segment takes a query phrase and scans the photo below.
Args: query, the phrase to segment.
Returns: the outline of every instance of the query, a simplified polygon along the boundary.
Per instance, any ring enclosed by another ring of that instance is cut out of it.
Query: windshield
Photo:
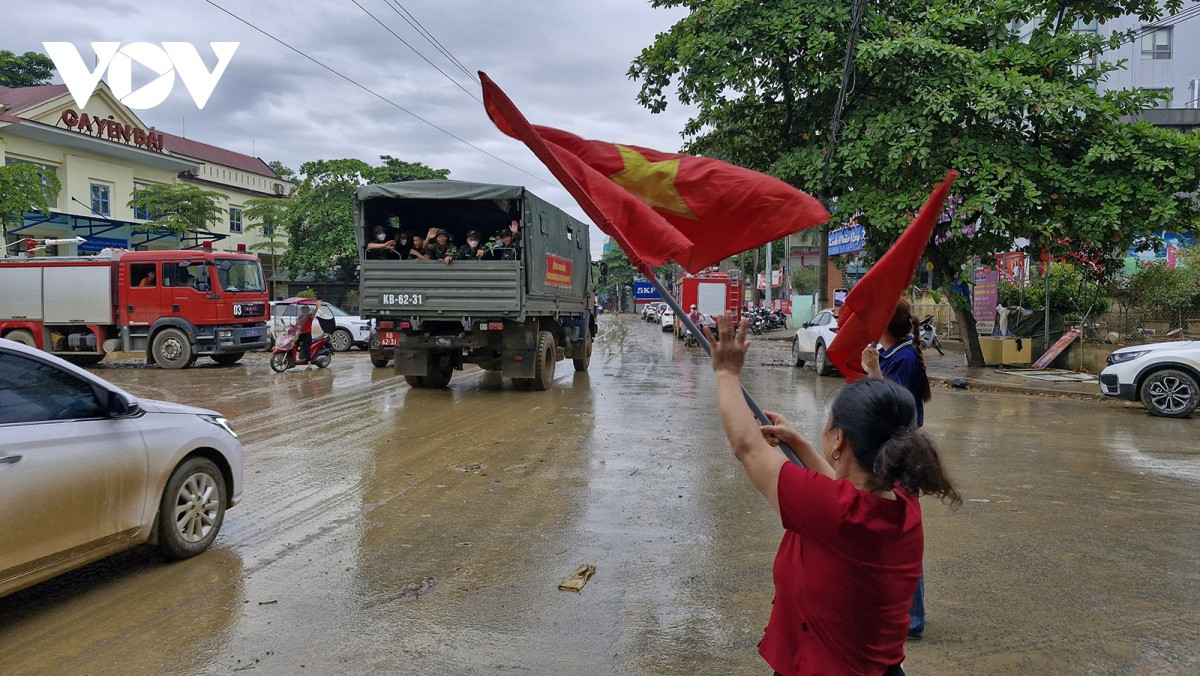
[[[330,304],[325,304],[325,307],[328,307],[331,312],[334,316],[348,316],[350,315],[338,307]]]
[[[220,288],[227,292],[265,292],[265,287],[260,264],[256,261],[223,259],[219,258],[216,266]]]

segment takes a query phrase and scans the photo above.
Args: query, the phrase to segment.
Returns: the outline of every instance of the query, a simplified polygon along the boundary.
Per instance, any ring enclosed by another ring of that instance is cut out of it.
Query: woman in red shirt
[[[773,424],[760,427],[745,401],[739,380],[748,345],[745,320],[735,329],[729,317],[720,317],[712,355],[722,422],[734,452],[752,482],[781,517],[785,532],[774,564],[775,602],[759,652],[779,674],[900,674],[908,628],[908,613],[921,569],[923,549],[922,518],[916,496],[930,493],[956,504],[961,502],[930,439],[916,427],[916,408],[911,393],[888,380],[866,379],[844,388],[835,401],[821,435],[819,451],[780,415],[767,412]],[[792,465],[774,446],[787,442],[805,466]]]

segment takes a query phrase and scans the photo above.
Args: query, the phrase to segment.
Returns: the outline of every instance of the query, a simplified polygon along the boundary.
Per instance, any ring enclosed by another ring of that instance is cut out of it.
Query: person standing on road
[[[931,390],[919,339],[920,327],[907,300],[901,299],[892,318],[880,338],[881,349],[871,345],[864,349],[862,356],[862,366],[869,378],[886,379],[896,383],[908,390],[915,400],[917,413],[917,427],[923,427],[924,411],[923,404],[931,399]],[[926,622],[924,577],[922,571],[910,612],[909,638],[916,640],[923,638]]]
[[[712,354],[721,420],[734,453],[754,485],[781,518],[785,531],[774,565],[775,600],[759,652],[779,674],[902,674],[907,610],[919,575],[923,550],[922,518],[916,495],[930,493],[956,504],[962,501],[948,477],[933,442],[914,425],[916,407],[910,393],[888,380],[866,379],[844,388],[833,404],[822,431],[819,451],[778,413],[767,413],[772,424],[759,427],[744,397],[739,378],[748,348],[746,319],[735,328],[729,316],[719,316]],[[804,467],[789,462],[775,447],[782,441],[795,450]]]

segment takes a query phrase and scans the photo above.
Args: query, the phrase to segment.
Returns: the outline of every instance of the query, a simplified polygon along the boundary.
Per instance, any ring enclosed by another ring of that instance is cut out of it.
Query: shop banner
[[[636,302],[656,300],[662,300],[660,294],[651,282],[647,281],[633,281],[633,288],[634,298]]]
[[[998,293],[999,271],[987,266],[975,270],[974,283],[973,314],[976,320],[979,335],[992,335],[995,328],[996,309],[998,304]]]
[[[782,269],[778,270],[774,270],[771,275],[772,279],[771,287],[777,287],[783,283]],[[760,290],[766,290],[766,276],[760,273],[757,277],[757,288]]]

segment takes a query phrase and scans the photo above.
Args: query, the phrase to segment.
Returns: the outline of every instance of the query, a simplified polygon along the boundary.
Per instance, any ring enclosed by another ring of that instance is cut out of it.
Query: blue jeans
[[[909,634],[918,637],[922,635],[925,628],[924,578],[922,573],[922,575],[918,582],[917,588],[913,598],[913,602],[909,614],[910,623]]]

